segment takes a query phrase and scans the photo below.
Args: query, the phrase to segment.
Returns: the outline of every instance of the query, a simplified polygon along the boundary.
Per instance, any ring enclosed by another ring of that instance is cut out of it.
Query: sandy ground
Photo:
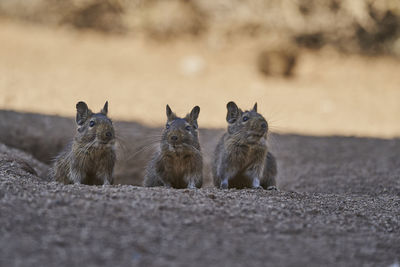
[[[185,114],[195,105],[201,106],[200,127],[225,127],[225,104],[232,99],[244,108],[250,108],[257,100],[260,112],[268,118],[274,132],[320,135],[355,135],[360,136],[391,137],[400,135],[400,126],[398,122],[400,91],[397,87],[400,83],[400,62],[388,57],[368,58],[355,55],[340,55],[328,48],[318,52],[302,51],[294,79],[266,78],[256,70],[256,57],[263,47],[262,40],[237,40],[227,43],[217,38],[189,39],[160,43],[146,41],[138,36],[107,36],[99,34],[52,29],[8,22],[0,20],[0,108],[72,116],[75,111],[75,105],[78,100],[85,100],[94,109],[100,109],[106,100],[110,100],[110,115],[116,119],[133,120],[149,125],[162,125],[165,120],[165,104],[169,103],[178,114]]]
[[[278,159],[280,192],[257,190],[219,190],[208,186],[198,190],[177,190],[161,188],[149,189],[130,185],[100,186],[70,185],[66,186],[44,180],[38,176],[45,174],[48,166],[24,152],[1,145],[0,150],[0,266],[233,266],[384,266],[388,266],[396,262],[400,253],[400,174],[399,165],[400,141],[368,138],[326,137],[312,137],[293,135],[275,135],[273,149]],[[30,121],[34,125],[57,125],[60,131],[71,123],[71,119],[1,111],[0,142],[7,142],[39,157],[46,157],[44,151],[65,138],[56,131],[46,135],[35,134],[35,127],[23,128]],[[133,145],[138,138],[156,130],[130,123],[119,124],[135,132],[135,137],[126,136],[127,143]],[[144,152],[127,163],[119,162],[119,174],[128,173],[143,164],[138,158],[147,156]],[[26,130],[21,143],[5,135],[6,123],[11,117],[13,122],[18,121],[10,132]],[[218,137],[217,131],[203,129],[205,158],[209,163],[208,148]],[[139,173],[123,181],[140,181]],[[136,148],[132,145],[127,150]]]

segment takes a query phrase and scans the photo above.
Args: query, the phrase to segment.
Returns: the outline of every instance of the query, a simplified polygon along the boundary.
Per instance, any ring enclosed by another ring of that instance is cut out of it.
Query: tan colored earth
[[[84,100],[95,109],[100,109],[107,99],[110,103],[110,113],[113,118],[138,121],[147,125],[162,125],[165,119],[165,107],[167,103],[179,114],[187,113],[195,104],[201,106],[200,127],[225,128],[225,104],[234,99],[242,108],[250,108],[257,100],[259,109],[269,120],[272,131],[283,133],[297,133],[309,135],[349,135],[383,137],[387,138],[400,136],[400,125],[398,115],[400,111],[400,61],[390,57],[371,57],[339,54],[328,47],[316,52],[301,50],[294,78],[265,77],[256,69],[257,55],[263,48],[261,39],[239,39],[228,43],[216,38],[182,39],[166,42],[147,41],[141,37],[133,35],[105,35],[98,33],[41,27],[17,23],[2,19],[0,25],[0,109],[4,109],[73,116],[75,111],[75,102]]]

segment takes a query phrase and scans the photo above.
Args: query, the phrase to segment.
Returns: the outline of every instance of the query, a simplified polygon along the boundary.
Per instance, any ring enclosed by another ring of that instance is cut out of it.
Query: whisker
[[[132,154],[129,155],[126,159],[126,161],[128,161],[132,159],[134,157],[140,153],[148,152],[149,151],[156,148],[155,145],[160,143],[159,139],[158,141],[153,141],[155,142],[148,143],[142,146]]]

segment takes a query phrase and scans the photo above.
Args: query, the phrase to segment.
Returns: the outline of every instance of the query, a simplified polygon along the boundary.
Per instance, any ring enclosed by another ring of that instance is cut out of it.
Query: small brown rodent
[[[66,184],[76,183],[74,184],[103,185],[113,184],[113,170],[116,159],[115,148],[115,135],[112,121],[107,117],[108,109],[108,102],[106,102],[100,113],[94,113],[90,110],[85,102],[78,102],[76,106],[77,112],[76,118],[77,126],[77,132],[72,142],[56,157],[51,173],[52,177],[57,181]]]
[[[221,138],[217,146],[215,151],[212,169],[215,186],[223,189],[232,188],[253,188],[276,189],[277,164],[274,156],[268,151],[267,142],[268,124],[262,115],[257,112],[257,102],[251,111],[241,111],[234,102],[227,103],[227,114],[228,130]]]
[[[197,121],[200,110],[199,106],[195,106],[190,113],[184,118],[177,117],[167,104],[166,108],[167,122],[162,134],[160,145],[160,150],[155,155],[148,165],[144,182],[144,186],[150,187],[159,186],[163,186],[177,188],[201,188],[203,179],[202,168],[202,156],[198,136],[198,125]]]

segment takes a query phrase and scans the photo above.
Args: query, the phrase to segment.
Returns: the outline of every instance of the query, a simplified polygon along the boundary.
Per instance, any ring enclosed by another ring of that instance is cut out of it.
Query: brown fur
[[[185,118],[178,118],[167,105],[167,124],[162,134],[162,138],[160,144],[160,150],[154,155],[153,159],[147,167],[144,185],[148,187],[161,186],[180,188],[201,188],[203,179],[202,169],[203,165],[202,160],[202,156],[198,139],[197,120],[200,108],[196,106]]]
[[[275,157],[268,151],[267,141],[268,125],[265,119],[257,111],[257,103],[251,111],[243,111],[237,107],[234,102],[229,102],[227,106],[228,110],[227,118],[228,124],[228,130],[221,138],[215,150],[212,170],[214,179],[214,186],[222,188],[253,188],[276,189],[276,181],[277,169]]]
[[[111,120],[107,117],[108,107],[107,101],[101,112],[94,114],[83,101],[77,104],[77,115],[76,119],[78,126],[77,132],[72,143],[68,145],[64,151],[59,154],[56,158],[50,175],[57,181],[65,184],[80,183],[92,185],[113,184],[113,170],[116,159],[114,144],[115,144],[115,134]]]

